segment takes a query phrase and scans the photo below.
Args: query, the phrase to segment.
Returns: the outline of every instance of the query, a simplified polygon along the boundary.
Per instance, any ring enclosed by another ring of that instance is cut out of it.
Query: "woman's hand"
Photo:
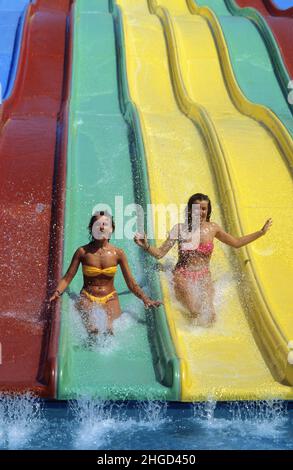
[[[161,301],[156,301],[149,298],[147,298],[143,301],[146,308],[157,307],[158,307],[163,304]]]
[[[264,225],[262,229],[261,228],[261,232],[264,234],[262,235],[265,235],[267,231],[271,228],[272,224],[272,220],[271,218],[267,220]]]
[[[138,233],[134,236],[134,241],[137,245],[145,250],[147,250],[149,247],[150,246],[148,241],[147,238],[146,234],[142,234]]]
[[[49,301],[50,303],[60,298],[61,295],[59,291],[55,291],[53,295],[50,297]]]

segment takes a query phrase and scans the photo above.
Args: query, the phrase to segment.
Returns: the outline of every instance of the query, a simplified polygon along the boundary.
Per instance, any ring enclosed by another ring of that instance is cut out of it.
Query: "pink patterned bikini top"
[[[188,252],[193,252],[207,256],[211,255],[213,251],[214,247],[214,246],[213,242],[209,242],[205,243],[200,243],[196,249],[190,249],[182,250]]]
[[[197,252],[205,255],[209,255],[213,252],[214,246],[213,242],[208,242],[204,244],[204,243],[199,244],[198,248],[195,250],[193,251],[197,251]]]

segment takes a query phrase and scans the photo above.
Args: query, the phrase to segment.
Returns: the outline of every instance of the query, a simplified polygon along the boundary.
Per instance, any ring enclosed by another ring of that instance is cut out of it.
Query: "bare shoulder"
[[[123,249],[117,247],[113,245],[111,245],[112,250],[113,248],[113,253],[117,255],[118,259],[119,260],[123,258],[124,257],[126,257],[126,255]]]
[[[78,247],[75,252],[73,256],[74,259],[80,261],[82,261],[82,259],[84,256],[86,252],[85,246],[80,246],[82,247]]]
[[[85,255],[89,247],[89,244],[85,245],[84,245],[78,248],[77,249],[75,253],[80,256],[81,256]]]
[[[219,224],[213,221],[211,221],[210,223],[209,221],[209,226],[211,231],[213,234],[214,237],[218,232],[222,230]]]
[[[127,256],[124,250],[120,248],[116,248],[117,262],[117,263],[121,265],[126,266],[128,265],[128,261]]]
[[[79,247],[78,247],[74,254],[77,256],[81,256],[85,255],[88,245],[84,245]]]

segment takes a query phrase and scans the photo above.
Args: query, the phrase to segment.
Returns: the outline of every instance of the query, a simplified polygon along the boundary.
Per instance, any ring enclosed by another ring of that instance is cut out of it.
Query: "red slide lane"
[[[275,5],[269,0],[236,0],[240,7],[252,7],[259,11],[264,17],[272,31],[278,44],[285,64],[289,74],[293,79],[293,40],[292,36],[293,26],[293,8],[284,11],[277,9]]]
[[[30,6],[25,26],[18,70],[13,93],[0,109],[0,213],[1,217],[0,262],[0,391],[19,392],[29,391],[41,397],[56,397],[57,363],[60,314],[58,305],[49,306],[46,300],[62,270],[62,250],[64,203],[66,168],[66,154],[68,95],[71,56],[70,47],[70,9],[72,0],[39,0]]]

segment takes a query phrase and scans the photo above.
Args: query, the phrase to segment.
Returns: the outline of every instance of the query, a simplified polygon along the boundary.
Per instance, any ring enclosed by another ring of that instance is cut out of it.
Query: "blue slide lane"
[[[0,0],[0,72],[1,94],[2,100],[7,99],[10,95],[12,91],[16,75],[19,56],[21,46],[22,36],[25,20],[27,8],[31,1],[32,0]]]

